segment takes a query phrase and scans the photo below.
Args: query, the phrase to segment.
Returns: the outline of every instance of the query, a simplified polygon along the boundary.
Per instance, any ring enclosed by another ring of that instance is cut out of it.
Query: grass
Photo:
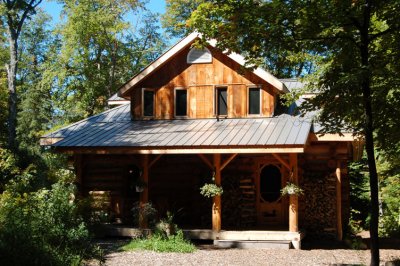
[[[134,239],[130,242],[122,247],[121,246],[121,250],[125,251],[138,250],[147,250],[159,252],[169,252],[186,253],[190,253],[195,252],[196,248],[190,241],[185,239],[181,230],[176,235],[165,237],[159,234],[156,234],[148,238],[144,238]]]

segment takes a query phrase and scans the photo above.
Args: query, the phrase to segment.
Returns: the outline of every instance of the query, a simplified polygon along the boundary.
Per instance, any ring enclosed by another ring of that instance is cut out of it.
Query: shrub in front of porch
[[[125,251],[141,249],[145,250],[149,250],[159,252],[168,252],[189,253],[193,252],[197,249],[195,247],[189,240],[185,239],[182,230],[178,229],[177,225],[173,221],[173,214],[167,211],[167,217],[161,220],[155,225],[153,229],[154,233],[147,237],[137,238],[139,239],[134,239],[129,243],[121,248],[121,249]]]
[[[121,248],[123,251],[140,250],[147,250],[159,252],[171,252],[184,253],[188,253],[195,252],[196,248],[189,240],[185,239],[181,230],[178,230],[177,234],[165,237],[161,234],[156,233],[149,237],[145,238],[134,239],[129,243]]]

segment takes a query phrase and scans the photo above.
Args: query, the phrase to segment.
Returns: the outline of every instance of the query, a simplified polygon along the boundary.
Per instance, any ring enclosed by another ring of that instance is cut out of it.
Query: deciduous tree
[[[370,0],[352,1],[263,1],[247,0],[243,1],[225,0],[216,0],[201,4],[191,16],[190,25],[203,33],[204,38],[216,38],[221,49],[244,53],[250,58],[281,56],[288,56],[281,51],[314,53],[322,56],[318,71],[314,73],[311,85],[317,89],[318,94],[302,106],[307,111],[319,111],[319,121],[324,127],[326,132],[340,133],[341,129],[353,129],[359,132],[365,139],[368,162],[371,196],[371,220],[370,224],[371,244],[371,265],[379,265],[378,222],[378,182],[374,150],[374,132],[378,134],[377,139],[383,145],[386,138],[398,141],[398,125],[395,121],[399,115],[398,110],[388,109],[387,101],[394,103],[399,101],[399,80],[397,75],[399,54],[400,22],[397,18],[400,11],[400,1],[379,1]]]
[[[9,48],[9,61],[6,65],[9,95],[9,109],[7,125],[8,127],[8,144],[11,149],[15,151],[17,149],[16,136],[17,110],[17,96],[16,77],[18,69],[18,40],[26,20],[35,13],[35,9],[43,0],[2,0],[0,3],[0,18],[7,26],[7,36]]]

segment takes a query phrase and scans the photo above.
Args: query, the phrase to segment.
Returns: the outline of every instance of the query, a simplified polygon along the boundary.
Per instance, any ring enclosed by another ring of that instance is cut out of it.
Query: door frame
[[[257,221],[257,225],[261,227],[276,226],[282,226],[288,224],[288,202],[287,197],[282,197],[278,199],[275,203],[278,201],[281,203],[279,208],[280,212],[279,217],[277,221],[273,221],[269,223],[267,222],[263,222],[261,218],[261,213],[263,208],[262,204],[269,204],[267,203],[263,203],[261,197],[260,193],[260,189],[261,173],[263,168],[269,165],[275,166],[279,169],[281,176],[281,188],[285,186],[288,178],[288,172],[286,168],[280,163],[276,161],[272,160],[268,158],[260,158],[257,163],[256,168],[257,166],[255,179],[256,195]]]

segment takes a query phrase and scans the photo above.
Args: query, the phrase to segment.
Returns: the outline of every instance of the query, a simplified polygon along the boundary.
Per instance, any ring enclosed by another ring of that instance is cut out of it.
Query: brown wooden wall
[[[310,142],[303,154],[299,154],[299,184],[305,191],[305,195],[299,198],[299,229],[305,229],[313,234],[336,234],[337,213],[336,208],[336,179],[335,172],[338,160],[340,161],[342,176],[342,223],[344,228],[349,218],[349,179],[347,173],[347,162],[351,155],[351,145],[345,142]],[[151,168],[149,172],[149,199],[159,211],[160,216],[164,216],[167,210],[172,211],[176,214],[178,224],[183,227],[206,228],[211,228],[211,200],[201,196],[198,189],[205,183],[210,181],[210,168],[196,155],[163,155]],[[111,214],[112,219],[119,219],[128,224],[132,224],[132,211],[133,203],[139,201],[139,194],[130,187],[130,181],[127,172],[132,165],[140,166],[140,155],[84,155],[75,157],[80,159],[80,164],[76,159],[76,166],[80,177],[82,190],[86,195],[90,193],[100,199],[102,195],[107,195],[109,202],[102,203],[102,207]],[[251,154],[247,155],[238,155],[222,172],[222,183],[224,190],[222,198],[222,229],[229,229],[251,228],[261,221],[254,220],[248,213],[249,209],[243,209],[240,205],[244,196],[241,184],[242,180],[252,179],[255,184],[253,190],[257,192],[258,173],[263,165],[273,164],[283,168],[283,184],[287,179],[289,172],[272,155]],[[283,218],[281,225],[285,229],[288,223],[288,206],[287,199],[283,198],[282,212]],[[290,160],[287,154],[280,154],[281,158],[286,161]],[[256,202],[253,206],[255,213],[260,206]],[[268,229],[268,226],[262,225],[260,229]],[[224,155],[222,160],[226,159],[229,155]],[[257,194],[254,200],[259,201]]]
[[[140,83],[132,90],[131,101],[132,115],[134,119],[142,119],[142,88],[151,88],[156,89],[155,104],[155,119],[174,119],[174,88],[186,88],[188,91],[188,118],[210,118],[215,117],[214,110],[214,93],[216,86],[226,86],[228,97],[228,117],[247,117],[248,110],[247,101],[247,91],[249,86],[259,86],[262,90],[262,95],[261,116],[270,117],[273,113],[274,109],[275,97],[278,91],[269,84],[257,77],[252,72],[246,71],[241,66],[225,55],[209,46],[209,48],[213,56],[213,63],[203,64],[186,64],[186,57],[190,47],[185,48],[171,60]]]

